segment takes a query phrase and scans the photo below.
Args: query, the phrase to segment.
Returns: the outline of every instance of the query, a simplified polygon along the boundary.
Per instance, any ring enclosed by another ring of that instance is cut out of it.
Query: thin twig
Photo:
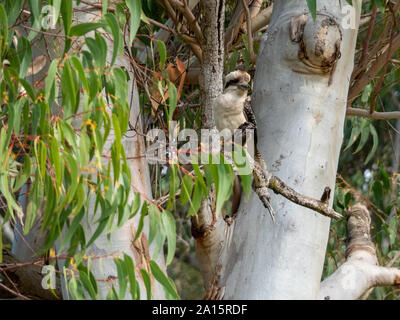
[[[393,22],[394,24],[391,32],[388,50],[386,60],[383,67],[377,86],[374,89],[374,91],[372,95],[370,107],[370,113],[372,114],[374,111],[375,104],[377,96],[378,95],[384,79],[385,78],[387,66],[390,60],[391,54],[391,50],[393,42],[393,39],[396,27],[395,15],[394,13]]]
[[[369,24],[367,35],[365,41],[361,58],[359,64],[359,66],[363,66],[366,61],[365,62],[366,59],[369,46],[370,40],[372,36],[374,26],[377,13],[377,7],[378,6],[374,5],[373,10],[371,16],[371,20]]]
[[[183,36],[182,35],[186,33],[188,31],[185,26],[186,25],[181,25],[181,30],[178,30],[178,26],[180,25],[179,21],[177,20],[177,16],[169,1],[167,0],[159,0],[162,4],[168,15],[174,23],[175,26],[177,30],[178,36],[180,36],[190,48],[199,61],[202,62],[202,51],[199,45],[199,44],[188,41],[188,39]]]
[[[14,295],[21,298],[25,300],[33,300],[29,298],[11,289],[4,285],[5,284],[0,283],[0,287]]]
[[[387,267],[392,267],[395,262],[400,258],[400,250],[399,250],[386,266]]]
[[[200,27],[194,15],[187,4],[185,0],[184,3],[183,3],[177,0],[168,0],[172,5],[173,7],[183,14],[189,26],[189,29],[194,32],[194,33],[199,44],[201,44],[203,40],[203,35]]]
[[[176,35],[176,32],[172,29],[165,25],[159,22],[148,17],[146,17],[149,22],[155,26],[160,28],[161,29],[165,30],[175,35]]]
[[[400,111],[388,112],[377,112],[373,111],[373,113],[370,113],[370,111],[363,109],[355,108],[349,107],[351,108],[347,108],[346,113],[347,116],[356,116],[368,118],[372,119],[381,120],[399,119],[400,117]]]
[[[249,8],[246,2],[246,0],[242,0],[242,3],[245,10],[247,27],[248,47],[248,49],[250,54],[250,58],[252,63],[255,64],[256,60],[256,56],[255,56],[253,44],[252,29],[252,24],[250,12]]]
[[[375,46],[369,51],[368,57],[371,57],[370,61],[365,61],[364,65],[357,66],[359,67],[353,71],[351,78],[351,82],[356,79],[349,91],[348,98],[347,106],[350,107],[353,100],[357,98],[360,93],[371,80],[376,77],[376,76],[385,64],[387,60],[387,56],[384,55],[387,51],[388,57],[392,56],[395,51],[400,47],[400,33],[397,33],[395,37],[392,40],[391,48],[389,51],[389,44],[387,44],[381,48],[381,44],[385,41],[387,35],[391,24],[387,23],[380,39],[380,41],[377,41]],[[395,5],[393,9],[394,14],[396,14],[400,8],[400,0]],[[372,66],[366,71],[368,66]],[[372,62],[373,58],[375,60]]]

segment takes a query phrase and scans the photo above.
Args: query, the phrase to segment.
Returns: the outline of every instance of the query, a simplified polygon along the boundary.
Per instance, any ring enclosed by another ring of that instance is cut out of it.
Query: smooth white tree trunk
[[[153,258],[153,246],[148,246],[147,240],[149,232],[148,218],[144,218],[143,234],[133,243],[139,223],[140,211],[135,217],[127,222],[120,228],[111,233],[110,240],[105,233],[100,235],[88,250],[88,254],[92,254],[97,257],[111,255],[123,257],[123,253],[129,255],[133,260],[135,267],[135,273],[140,286],[141,299],[146,299],[146,289],[139,269],[147,270],[152,282],[152,299],[165,299],[165,294],[161,285],[152,277],[148,261]],[[144,138],[133,130],[129,130],[123,137],[122,142],[131,172],[131,181],[132,187],[130,197],[132,201],[135,192],[140,192],[143,201],[152,199],[149,169],[145,154]],[[140,134],[142,131],[139,98],[134,72],[130,62],[125,56],[118,56],[115,63],[116,66],[123,66],[129,73],[128,96],[131,112],[129,122]],[[105,279],[112,277],[117,277],[117,269],[113,257],[103,259],[93,260],[91,270],[96,278]],[[86,239],[89,239],[98,226],[94,222],[99,218],[99,212],[92,216],[96,197],[92,197],[89,204],[89,215],[84,218],[83,226]],[[80,23],[91,22],[99,16],[100,11],[91,9],[75,12],[76,21]],[[98,282],[100,297],[105,298],[110,288],[110,284],[103,282]],[[108,154],[115,137],[112,128],[105,146],[105,154]],[[166,269],[162,251],[155,260],[162,270]],[[108,62],[112,58],[113,42],[107,41],[109,49],[108,56]],[[130,293],[125,298],[130,299]],[[119,283],[115,280],[114,284]]]
[[[149,232],[148,218],[144,218],[144,225],[141,237],[134,243],[133,242],[139,224],[140,212],[120,228],[112,233],[109,240],[104,233],[94,242],[88,250],[88,254],[92,254],[97,257],[111,255],[123,257],[123,252],[131,257],[135,265],[135,273],[140,286],[141,299],[146,299],[146,290],[141,276],[140,269],[144,269],[149,273],[152,283],[152,299],[165,299],[165,294],[161,285],[152,277],[149,266],[149,260],[153,258],[153,248],[148,246],[147,240]],[[131,171],[132,180],[131,199],[136,191],[142,194],[142,200],[147,199],[151,200],[152,196],[148,164],[145,157],[145,147],[143,137],[136,134],[133,130],[129,130],[123,137],[122,141]],[[22,261],[30,261],[36,258],[35,254],[45,243],[45,234],[40,233],[40,224],[36,223],[28,235],[23,236],[21,228],[15,228],[15,240],[13,246],[13,253]],[[131,79],[128,83],[129,103],[131,109],[130,122],[138,132],[142,132],[141,120],[138,90],[133,69],[128,59],[120,55],[115,62],[115,66],[124,66],[129,73]],[[117,277],[117,269],[112,257],[93,260],[91,269],[96,279],[106,279],[110,276]],[[92,22],[101,18],[101,10],[82,4],[76,7],[74,2],[74,11],[73,24]],[[33,56],[50,53],[50,60],[58,58],[62,49],[54,47],[54,38],[50,36],[45,36],[48,45],[45,49],[45,44],[42,40],[33,49]],[[100,212],[93,216],[93,210],[95,202],[95,197],[91,197],[89,205],[90,216],[85,216],[82,223],[87,241],[97,228],[97,222]],[[100,298],[105,298],[110,288],[110,284],[99,281],[98,285]],[[113,130],[111,130],[109,138],[105,145],[105,154],[107,154],[114,140]],[[166,269],[162,251],[155,260],[162,270]],[[109,50],[108,61],[112,58],[113,42],[108,41]],[[78,129],[82,126],[79,118],[71,124]],[[62,281],[63,299],[70,297],[65,290],[64,281]],[[59,266],[62,271],[65,261],[61,260]],[[20,201],[23,205],[26,197],[21,197]],[[95,35],[92,31],[87,36]],[[105,163],[112,160],[104,159]],[[47,66],[52,62],[47,61]],[[41,73],[46,72],[46,67]],[[131,298],[127,295],[127,299]]]
[[[337,166],[342,139],[349,80],[352,71],[361,1],[355,1],[355,29],[343,29],[341,24],[343,17],[339,1],[317,1],[317,25],[312,20],[305,0],[276,1],[267,33],[263,37],[257,61],[252,102],[258,124],[258,146],[270,172],[301,193],[319,199],[327,185],[334,191]],[[319,289],[329,231],[330,219],[308,209],[294,204],[280,196],[272,194],[271,203],[276,212],[276,224],[272,223],[269,214],[253,192],[248,202],[241,205],[236,219],[220,284],[225,287],[225,299],[315,299]],[[304,34],[304,42],[308,49],[313,47],[321,33],[321,19],[332,17],[340,26],[343,38],[340,46],[341,55],[329,85],[330,74],[312,74],[299,58],[299,43],[293,42],[290,36],[291,19],[305,13],[307,18]]]

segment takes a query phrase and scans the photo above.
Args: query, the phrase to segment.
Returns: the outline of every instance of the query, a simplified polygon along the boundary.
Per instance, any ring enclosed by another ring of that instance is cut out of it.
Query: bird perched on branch
[[[260,153],[257,148],[257,137],[255,116],[251,105],[251,101],[248,95],[250,76],[246,71],[237,70],[228,74],[225,79],[225,84],[223,93],[218,96],[213,107],[214,117],[217,130],[223,131],[222,135],[228,134],[231,136],[235,133],[235,129],[243,130],[250,129],[254,130],[254,161],[260,169],[266,171],[266,166]],[[264,205],[269,211],[274,222],[274,212],[269,202],[269,195],[267,187],[269,181],[262,181],[263,179],[253,171],[254,182],[253,187]],[[232,212],[235,213],[239,205],[241,192],[238,186],[238,180],[235,178]],[[242,134],[242,144],[243,146],[248,142],[245,141],[246,135]]]

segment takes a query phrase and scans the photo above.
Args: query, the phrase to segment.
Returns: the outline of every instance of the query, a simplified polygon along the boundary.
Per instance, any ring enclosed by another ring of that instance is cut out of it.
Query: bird
[[[224,92],[217,97],[213,107],[214,117],[217,130],[221,132],[225,129],[229,129],[231,136],[234,132],[234,130],[247,121],[244,112],[244,105],[248,95],[248,91],[250,88],[249,81],[250,83],[250,76],[246,71],[237,70],[228,74],[225,79]]]
[[[261,169],[266,171],[266,165],[257,147],[257,126],[256,121],[248,91],[251,88],[249,84],[251,77],[246,71],[240,70],[236,70],[229,73],[225,78],[225,83],[223,92],[217,97],[213,106],[213,111],[216,127],[220,134],[225,137],[234,135],[236,129],[242,130],[253,129],[254,149],[254,161],[257,162]],[[263,197],[262,202],[269,212],[273,221],[275,221],[274,212],[269,202],[269,196],[265,182],[262,181],[253,173],[254,178],[253,189],[262,190]],[[241,189],[237,179],[235,179],[233,194],[232,213],[237,211],[240,201]],[[242,147],[247,143],[245,134],[242,134]]]

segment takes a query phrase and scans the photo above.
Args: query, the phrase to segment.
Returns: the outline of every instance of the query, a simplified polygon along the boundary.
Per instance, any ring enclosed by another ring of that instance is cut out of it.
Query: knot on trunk
[[[342,33],[339,24],[331,17],[325,14],[317,13],[315,22],[311,20],[307,14],[302,14],[291,18],[290,29],[290,34],[291,40],[299,45],[298,54],[298,58],[308,67],[315,70],[313,71],[326,74],[331,72],[335,64],[340,57],[341,56],[340,49],[342,38]]]

